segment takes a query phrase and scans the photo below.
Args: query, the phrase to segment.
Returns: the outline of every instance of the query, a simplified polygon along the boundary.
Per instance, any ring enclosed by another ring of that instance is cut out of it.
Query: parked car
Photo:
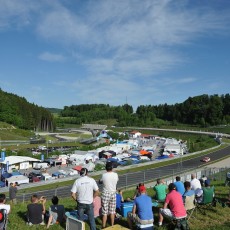
[[[132,158],[127,158],[123,159],[123,160],[118,162],[119,164],[123,166],[136,164],[140,163],[140,160]]]
[[[29,182],[37,182],[41,180],[42,178],[42,174],[40,172],[32,171],[34,172],[30,172],[28,176],[29,180]]]
[[[73,176],[74,175],[78,175],[79,174],[77,170],[75,170],[71,169],[67,171],[67,175]]]
[[[206,162],[206,163],[210,161],[211,160],[210,157],[205,157],[200,161],[205,162]]]
[[[62,172],[58,172],[60,171],[52,173],[52,177],[56,178],[60,178],[67,177],[65,176],[67,175]]]
[[[107,162],[111,162],[113,167],[113,168],[117,168],[119,164],[119,160],[115,158],[109,158],[108,157]]]
[[[42,173],[42,178],[40,179],[44,180],[44,181],[53,179],[53,177],[48,173]]]

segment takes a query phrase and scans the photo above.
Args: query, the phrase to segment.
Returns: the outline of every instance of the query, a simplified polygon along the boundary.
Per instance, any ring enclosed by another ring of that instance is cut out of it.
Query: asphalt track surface
[[[204,156],[208,156],[211,160],[210,162],[211,164],[216,160],[230,156],[230,146],[223,149],[211,152],[211,153],[200,156],[195,157],[189,160],[180,159],[183,160],[173,164],[152,169],[144,170],[119,176],[119,181],[117,185],[118,189],[125,189],[129,187],[133,187],[137,185],[142,182],[149,183],[155,182],[157,178],[170,177],[171,175],[174,179],[176,175],[179,175],[186,171],[195,170],[201,167],[204,167],[208,164],[200,161]],[[44,191],[37,191],[38,196],[45,196],[50,200],[54,194],[60,197],[70,197],[70,191],[72,186],[66,186],[64,187],[58,187],[56,190],[52,189]],[[29,200],[32,194],[25,194],[22,196],[17,196],[17,199],[21,201],[24,200]],[[102,185],[98,183],[99,189],[102,192]],[[39,185],[34,183],[34,187]],[[135,165],[131,166],[135,168]],[[176,158],[179,159],[181,158]],[[70,178],[73,179],[75,178]]]
[[[136,185],[144,181],[153,181],[157,179],[157,178],[161,178],[174,175],[176,176],[184,172],[190,170],[194,170],[194,172],[197,168],[204,167],[209,164],[200,161],[206,156],[210,157],[211,161],[208,163],[212,163],[214,161],[230,156],[230,146],[226,147],[226,148],[219,150],[200,156],[194,157],[195,158],[189,160],[185,160],[181,157],[181,161],[178,162],[170,165],[147,170],[143,173],[143,171],[138,172],[134,173],[130,173],[119,177],[118,187],[120,188],[124,188],[128,186]]]
[[[183,160],[182,165],[183,167],[187,168],[194,167],[192,168],[199,167],[204,167],[207,163],[202,162],[201,160],[205,157],[210,157],[211,161],[208,163],[212,163],[213,161],[220,160],[222,158],[226,157],[230,157],[230,146],[227,147],[223,149],[218,150],[211,153],[196,157],[192,159],[188,160]],[[168,169],[172,169],[176,167],[178,167],[178,163],[167,166],[161,167],[166,170]]]

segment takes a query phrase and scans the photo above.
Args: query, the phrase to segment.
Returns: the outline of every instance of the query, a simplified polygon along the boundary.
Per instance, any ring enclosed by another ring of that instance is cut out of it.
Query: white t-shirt
[[[107,172],[103,174],[101,180],[103,184],[103,190],[104,190],[108,192],[116,192],[116,188],[118,180],[119,180],[118,178],[118,174],[114,172]]]
[[[11,207],[10,209],[10,205],[6,204],[0,204],[0,209],[5,209],[7,214],[9,214]]]
[[[77,193],[77,201],[80,203],[86,204],[90,204],[93,203],[93,195],[94,191],[95,191],[99,190],[98,186],[95,180],[94,179],[87,176],[83,176],[75,181],[72,187],[71,192],[76,193]]]
[[[198,189],[201,189],[201,185],[200,181],[196,178],[192,179],[190,183],[191,183],[191,189],[195,191],[195,195],[196,193],[197,195]]]

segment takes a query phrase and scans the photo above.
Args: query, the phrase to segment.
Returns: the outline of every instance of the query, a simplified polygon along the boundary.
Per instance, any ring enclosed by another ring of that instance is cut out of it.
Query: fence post
[[[127,173],[125,176],[125,189],[127,189]]]
[[[25,190],[23,193],[23,198],[22,203],[25,203]]]
[[[58,185],[57,184],[55,191],[55,196],[57,196]]]
[[[146,171],[144,171],[144,175],[143,176],[144,178],[143,179],[145,184],[146,175]]]

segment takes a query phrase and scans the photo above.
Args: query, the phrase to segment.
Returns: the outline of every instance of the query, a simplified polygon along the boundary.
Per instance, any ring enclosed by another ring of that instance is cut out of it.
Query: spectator
[[[7,229],[8,215],[10,213],[11,209],[10,205],[4,203],[6,203],[6,198],[5,194],[0,194],[0,204],[1,216],[0,229],[4,229],[3,230]]]
[[[163,218],[166,217],[172,220],[173,219],[181,219],[186,218],[187,215],[186,212],[183,202],[182,197],[180,193],[176,191],[176,187],[175,184],[171,183],[170,183],[168,187],[169,193],[167,194],[163,208],[160,209],[159,216],[159,226],[161,226],[163,221]],[[170,210],[169,208],[170,206]]]
[[[122,191],[121,190],[117,190],[116,195],[116,212],[120,214],[121,214],[121,205],[123,201],[124,203],[123,194],[122,196]]]
[[[191,190],[191,183],[189,181],[185,181],[184,183],[185,191],[182,197],[183,197],[184,204],[185,202],[185,197],[187,196],[191,196],[195,195],[195,194],[194,190]]]
[[[75,181],[72,187],[71,191],[71,195],[74,200],[78,202],[77,206],[79,217],[79,219],[83,221],[84,219],[84,214],[85,212],[88,216],[90,227],[91,230],[96,230],[96,226],[94,216],[94,211],[93,198],[97,196],[99,192],[98,186],[96,182],[93,178],[88,177],[88,171],[85,167],[80,170],[80,175],[81,177]]]
[[[133,229],[133,222],[137,224],[145,225],[148,224],[152,224],[154,220],[153,221],[152,203],[151,196],[150,198],[147,194],[146,196],[146,190],[145,186],[140,186],[139,189],[140,196],[139,196],[135,198],[133,207],[132,212],[129,212],[128,215],[127,219],[129,226],[130,229]]]
[[[16,196],[18,190],[17,189],[17,184],[15,183],[10,183],[9,191],[9,195],[10,203],[12,204],[16,204],[17,203]]]
[[[195,194],[197,194],[197,193],[201,188],[201,184],[199,180],[197,179],[195,174],[191,174],[191,179],[192,179],[190,183],[191,183],[191,189],[195,191]]]
[[[63,205],[59,205],[59,200],[57,196],[53,196],[52,200],[52,204],[49,208],[49,217],[47,227],[48,229],[50,225],[57,224],[61,223],[65,221],[65,209]]]
[[[211,188],[210,185],[210,180],[206,179],[208,180],[205,180],[204,187],[203,189],[198,189],[196,195],[196,199],[197,203],[202,203],[203,201],[203,197],[204,189],[206,189],[208,191],[213,192],[213,197],[215,196],[214,191],[214,187]]]
[[[93,200],[94,210],[94,216],[95,218],[99,216],[101,216],[101,198],[98,194],[97,196],[95,196]]]
[[[11,210],[11,208],[9,204],[5,204],[6,202],[6,198],[5,194],[0,194],[0,209],[5,209],[6,211],[7,216],[10,212]]]
[[[184,184],[181,182],[181,180],[180,176],[176,176],[176,182],[174,182],[174,184],[176,187],[176,191],[178,191],[182,196],[184,194],[185,190]]]
[[[114,225],[114,221],[116,210],[116,188],[118,180],[118,174],[112,171],[113,169],[112,162],[107,162],[106,167],[106,172],[103,174],[101,179],[100,182],[103,183],[102,200],[102,216],[103,214],[102,221],[102,228],[106,228],[107,216],[110,214],[111,225],[113,226]]]
[[[205,181],[208,179],[204,174],[200,180],[202,181],[201,185],[204,186]]]
[[[31,198],[31,203],[27,205],[27,217],[28,225],[32,225],[37,224],[44,225],[44,216],[46,211],[45,207],[46,199],[45,197],[41,197],[39,200],[38,197],[35,193]]]
[[[139,191],[139,187],[142,186],[144,186],[144,183],[139,183],[139,184],[136,188],[136,189],[133,199],[134,199],[140,195]]]
[[[156,193],[154,198],[159,201],[164,201],[166,197],[167,186],[165,184],[163,180],[159,178],[158,180],[157,178],[157,182],[156,184],[153,188],[153,189]]]

